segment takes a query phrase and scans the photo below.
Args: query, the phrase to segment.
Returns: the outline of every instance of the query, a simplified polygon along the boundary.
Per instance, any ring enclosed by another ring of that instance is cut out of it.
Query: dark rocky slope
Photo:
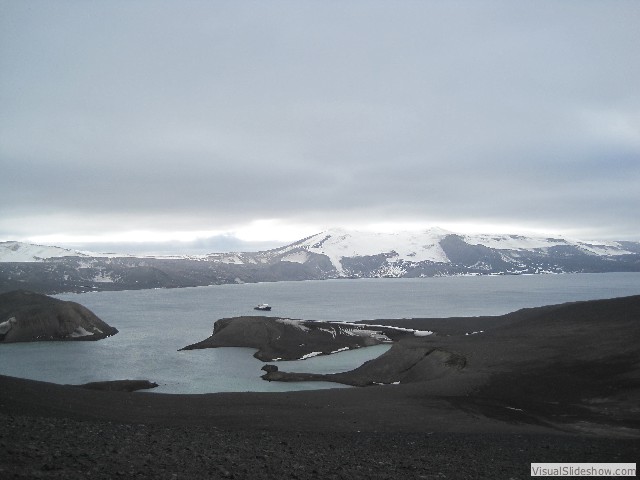
[[[455,373],[464,367],[466,363],[465,357],[460,355],[427,345],[421,340],[407,337],[394,344],[392,348],[377,358],[369,361],[357,368],[348,372],[327,374],[280,372],[276,365],[267,365],[262,368],[267,372],[261,378],[270,381],[285,381],[289,382],[306,381],[330,381],[358,387],[375,385],[409,383],[435,379]]]
[[[108,325],[89,310],[83,306],[74,302],[63,301],[28,291],[14,291],[0,294],[0,343],[39,341],[48,340],[99,340],[118,333],[117,329]]]
[[[640,402],[640,351],[637,340],[640,335],[640,295],[615,299],[572,303],[523,310],[499,317],[479,317],[472,319],[449,319],[447,322],[463,324],[457,328],[440,319],[385,321],[390,325],[433,329],[436,334],[422,337],[409,336],[401,339],[387,353],[349,372],[324,375],[276,371],[273,365],[266,367],[265,380],[289,381],[324,380],[360,386],[382,383],[419,384],[432,395],[446,396],[459,407],[494,418],[517,418],[521,421],[545,424],[558,424],[575,417],[591,418],[581,426],[586,429],[597,429],[603,423],[634,435],[640,435],[640,417],[637,407]]]

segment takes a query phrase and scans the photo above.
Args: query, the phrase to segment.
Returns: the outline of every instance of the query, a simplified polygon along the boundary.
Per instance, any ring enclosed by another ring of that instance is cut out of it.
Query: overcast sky
[[[0,238],[57,243],[123,243],[140,240],[198,240],[204,245],[237,245],[236,238],[265,245],[297,239],[330,227],[388,230],[440,226],[451,230],[554,234],[586,239],[640,239],[640,2],[636,1],[241,1],[29,1],[0,1]]]

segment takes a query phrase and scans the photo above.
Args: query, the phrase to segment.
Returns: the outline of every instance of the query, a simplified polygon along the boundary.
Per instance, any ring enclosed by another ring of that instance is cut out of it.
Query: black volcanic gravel
[[[285,478],[298,479],[387,479],[408,478],[433,479],[530,478],[530,462],[632,462],[640,451],[640,441],[566,436],[492,434],[416,433],[303,432],[228,430],[202,426],[173,426],[129,424],[17,415],[0,414],[0,479],[44,478],[75,479],[95,478],[100,479],[122,478],[187,479],[224,478],[247,479]]]

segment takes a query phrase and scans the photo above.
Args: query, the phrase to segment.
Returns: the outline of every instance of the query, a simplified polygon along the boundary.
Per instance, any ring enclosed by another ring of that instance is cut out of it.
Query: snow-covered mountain
[[[383,233],[367,232],[351,232],[339,229],[331,230],[315,235],[295,244],[291,253],[283,257],[282,261],[298,261],[302,259],[299,253],[301,249],[310,253],[326,256],[340,276],[348,274],[348,268],[343,264],[343,260],[353,258],[373,257],[383,255],[389,265],[403,261],[416,263],[421,262],[448,262],[447,256],[439,242],[451,233],[444,230],[435,228],[422,232]]]
[[[36,262],[51,258],[73,256],[87,256],[76,251],[54,246],[46,246],[14,241],[7,241],[5,242],[0,242],[0,262]]]
[[[436,228],[418,232],[378,233],[332,229],[279,248],[267,251],[218,253],[200,256],[140,257],[80,253],[56,247],[47,247],[11,242],[0,243],[0,291],[27,288],[45,293],[65,291],[107,290],[195,286],[215,284],[291,280],[318,280],[332,278],[412,277],[591,272],[640,271],[640,242],[594,242],[546,237],[528,237],[516,235],[463,235]]]
[[[434,228],[420,232],[383,233],[348,231],[336,229],[323,232],[268,253],[282,262],[295,262],[303,264],[325,265],[324,274],[336,277],[387,277],[483,274],[555,273],[583,271],[608,271],[617,269],[628,270],[630,261],[637,269],[640,242],[592,242],[546,237],[526,237],[518,235],[461,235],[438,228]],[[328,262],[332,268],[325,268]]]

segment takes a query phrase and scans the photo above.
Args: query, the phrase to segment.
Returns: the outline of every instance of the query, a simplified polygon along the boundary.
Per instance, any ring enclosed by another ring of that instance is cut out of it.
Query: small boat
[[[266,304],[260,304],[253,308],[256,310],[266,311],[270,311],[272,307],[270,305]]]

